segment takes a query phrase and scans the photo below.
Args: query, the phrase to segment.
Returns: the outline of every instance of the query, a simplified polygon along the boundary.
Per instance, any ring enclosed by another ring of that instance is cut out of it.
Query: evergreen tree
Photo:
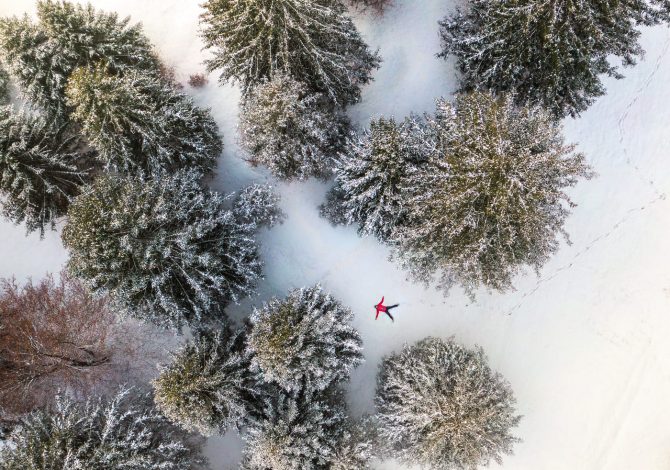
[[[9,444],[0,450],[0,470],[51,469],[84,469],[183,470],[201,468],[202,459],[196,455],[196,450],[189,445],[182,434],[173,429],[166,420],[150,408],[146,399],[124,390],[108,401],[100,399],[88,401],[83,405],[63,396],[58,397],[54,407],[29,414],[9,437]]]
[[[26,17],[0,19],[0,50],[6,60],[10,70],[29,99],[52,115],[62,119],[68,114],[65,102],[65,87],[70,75],[77,67],[93,64],[104,61],[114,75],[122,75],[130,70],[138,70],[157,75],[159,68],[159,62],[148,40],[144,35],[139,25],[129,26],[129,18],[120,20],[117,14],[96,11],[91,5],[81,5],[64,1],[38,0],[37,5],[37,24]]]
[[[495,97],[489,94],[477,92],[458,96],[454,104],[438,101],[436,115],[429,121],[436,148],[427,164],[406,185],[410,190],[407,194],[408,222],[396,231],[399,258],[417,279],[429,282],[437,270],[446,289],[457,281],[469,291],[481,285],[498,290],[510,289],[512,279],[526,264],[538,270],[558,247],[557,234],[567,236],[562,227],[573,204],[565,192],[565,188],[575,185],[580,178],[590,178],[592,174],[582,154],[574,152],[574,146],[565,144],[559,127],[546,112],[538,108],[520,108],[514,105],[511,96]]]
[[[24,223],[28,232],[39,231],[42,236],[47,228],[54,227],[56,219],[65,215],[71,198],[78,194],[86,176],[75,164],[76,155],[73,148],[73,139],[65,136],[62,128],[50,125],[42,118],[22,112],[14,114],[10,106],[0,107],[0,193],[3,215],[15,223]]]
[[[399,124],[393,119],[381,118],[370,123],[370,130],[361,135],[351,139],[345,152],[340,155],[336,169],[336,185],[328,194],[326,204],[321,207],[321,214],[335,223],[351,224],[358,223],[360,235],[372,235],[385,242],[391,239],[395,227],[403,223],[406,216],[405,197],[403,186],[409,175],[416,171],[427,157],[429,140],[424,135],[426,131],[417,119],[410,118]]]
[[[277,389],[270,389],[256,412],[252,413],[249,427],[243,438],[246,442],[242,466],[243,470],[325,470],[331,468],[330,464],[342,435],[342,429],[346,422],[343,394],[339,389],[332,387],[324,391],[314,392],[303,390],[296,394],[290,394]]]
[[[254,89],[243,105],[240,120],[240,142],[251,154],[250,162],[267,166],[276,177],[283,179],[305,179],[310,177],[325,178],[330,174],[333,157],[342,144],[348,121],[344,115],[330,103],[326,96],[320,93],[313,93],[303,84],[286,75],[276,75],[271,81],[263,83]]]
[[[186,429],[208,435],[218,432],[224,433],[229,427],[238,423],[246,414],[247,404],[253,397],[254,381],[249,369],[248,357],[244,352],[244,335],[224,329],[216,331],[200,331],[195,339],[183,347],[174,355],[171,363],[161,369],[160,375],[154,382],[155,401],[160,411],[172,421]]]
[[[164,170],[171,171],[183,167],[197,168],[206,173],[212,170],[222,149],[222,145],[217,126],[208,111],[197,108],[187,96],[177,92],[167,82],[149,75],[130,71],[122,77],[112,74],[103,63],[90,68],[78,68],[70,76],[66,90],[67,104],[73,108],[72,118],[81,124],[82,132],[99,152],[107,168],[130,173],[146,172],[150,174],[157,174]]]
[[[185,323],[196,325],[202,320],[217,319],[221,308],[229,301],[237,301],[251,292],[260,276],[261,267],[254,238],[256,225],[238,220],[233,212],[224,208],[224,198],[215,193],[203,190],[199,185],[200,174],[195,171],[182,171],[171,176],[149,181],[129,178],[101,177],[88,191],[77,198],[70,207],[68,223],[63,231],[63,240],[71,255],[69,266],[70,271],[88,282],[95,290],[105,290],[134,316],[165,326],[178,329]]]
[[[350,372],[362,362],[361,340],[357,332],[350,324],[353,316],[350,310],[344,307],[318,286],[290,291],[286,299],[272,299],[260,309],[255,309],[250,318],[251,326],[248,341],[249,352],[253,355],[252,366],[260,371],[263,380],[277,384],[286,390],[299,390],[303,387],[316,390],[324,390],[333,383],[348,379]]]
[[[462,90],[487,88],[497,92],[516,91],[517,103],[540,105],[550,110],[558,117],[578,115],[606,90],[599,76],[604,74],[618,78],[622,77],[616,66],[610,63],[609,56],[617,56],[625,66],[633,65],[643,51],[638,42],[638,25],[651,25],[670,19],[670,4],[664,0],[624,0],[613,2],[590,0],[547,2],[536,0],[470,0],[467,11],[460,11],[440,23],[443,42],[442,58],[453,54],[462,73]]]
[[[6,105],[9,101],[9,76],[7,72],[3,67],[0,62],[0,105]]]
[[[378,432],[381,440],[390,455],[408,464],[418,464],[435,470],[474,470],[493,460],[501,464],[502,455],[511,453],[513,444],[519,440],[510,434],[510,430],[518,424],[520,417],[515,414],[515,401],[511,388],[501,375],[491,370],[481,349],[469,350],[449,340],[427,338],[411,346],[405,346],[402,351],[384,358],[380,366],[375,402],[377,408]]]
[[[279,207],[279,198],[273,191],[271,187],[256,184],[248,186],[241,190],[237,196],[233,206],[233,211],[237,219],[245,223],[251,224],[257,227],[271,227],[282,222],[284,218],[284,214]]]
[[[207,48],[214,49],[214,57],[206,62],[209,71],[221,69],[220,82],[240,82],[245,95],[256,85],[278,73],[285,73],[309,85],[312,91],[322,92],[341,105],[354,103],[360,99],[360,86],[371,81],[371,71],[379,66],[380,60],[376,53],[370,52],[340,0],[209,0],[204,3],[205,12],[202,16],[204,42]]]

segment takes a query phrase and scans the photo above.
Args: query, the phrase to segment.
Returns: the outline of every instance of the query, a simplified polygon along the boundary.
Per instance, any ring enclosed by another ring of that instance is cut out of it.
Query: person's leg
[[[387,310],[389,310],[398,306],[399,306],[399,304],[395,304],[391,306],[387,306]]]
[[[386,313],[390,318],[394,323],[394,319],[390,312],[386,311]]]

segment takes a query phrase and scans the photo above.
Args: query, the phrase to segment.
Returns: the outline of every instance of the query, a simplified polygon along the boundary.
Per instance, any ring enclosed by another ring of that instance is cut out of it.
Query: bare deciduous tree
[[[145,353],[142,339],[148,332],[127,321],[118,319],[110,307],[106,298],[93,295],[78,281],[63,274],[57,279],[49,275],[36,284],[31,281],[20,287],[15,280],[0,279],[0,409],[5,417],[27,412],[36,407],[50,403],[58,389],[76,396],[98,388],[115,387],[135,376],[140,369],[144,370],[144,362],[139,360]]]

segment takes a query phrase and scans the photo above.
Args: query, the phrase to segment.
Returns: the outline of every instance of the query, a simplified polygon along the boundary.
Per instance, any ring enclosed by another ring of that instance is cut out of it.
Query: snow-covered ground
[[[247,167],[235,142],[239,92],[233,87],[218,87],[214,74],[206,88],[191,91],[201,105],[211,106],[224,134],[226,146],[213,187],[230,192],[252,181],[267,181],[279,188],[287,221],[261,236],[267,278],[257,297],[233,309],[239,315],[247,314],[251,305],[292,288],[320,282],[355,311],[355,324],[364,338],[366,362],[353,376],[349,398],[356,413],[371,410],[377,364],[384,354],[428,335],[454,338],[467,345],[479,344],[486,350],[493,366],[508,378],[516,393],[519,411],[524,415],[516,434],[523,439],[501,469],[660,470],[670,468],[670,305],[670,206],[664,196],[670,189],[670,32],[665,26],[645,30],[641,41],[648,54],[635,68],[625,70],[625,80],[606,80],[608,93],[579,119],[565,123],[565,135],[583,151],[600,176],[575,188],[573,198],[579,205],[566,225],[574,244],[564,247],[544,268],[539,279],[531,272],[516,281],[517,292],[502,294],[479,293],[474,303],[456,289],[446,298],[438,291],[408,282],[404,273],[387,260],[388,250],[372,239],[358,237],[353,228],[333,228],[318,216],[317,208],[328,186],[313,182],[277,185],[264,171]],[[384,63],[350,115],[363,126],[373,115],[431,111],[435,98],[453,93],[456,76],[452,65],[434,57],[439,47],[437,21],[453,7],[449,0],[398,0],[383,18],[363,17],[356,20],[372,47],[379,47]],[[176,67],[177,77],[184,82],[189,74],[203,71],[201,43],[197,36],[198,0],[95,0],[95,6],[140,20],[165,60]],[[22,278],[58,271],[67,257],[56,232],[43,239],[25,237],[23,228],[0,221],[0,275]],[[234,469],[240,454],[240,439],[233,435],[211,440],[206,448],[214,469]],[[389,302],[399,302],[395,324],[375,319],[372,306],[384,294]],[[33,0],[0,0],[0,15],[34,13]],[[378,469],[400,469],[394,462],[382,462]]]

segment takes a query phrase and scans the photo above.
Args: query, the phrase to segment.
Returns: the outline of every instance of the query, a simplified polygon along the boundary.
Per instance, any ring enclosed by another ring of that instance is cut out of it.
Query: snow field
[[[670,316],[670,249],[666,240],[670,229],[670,212],[665,194],[670,190],[670,165],[668,161],[670,114],[670,31],[664,26],[644,30],[641,42],[648,54],[636,67],[624,70],[625,80],[606,79],[608,93],[578,119],[565,121],[566,141],[576,142],[599,177],[581,183],[570,193],[578,205],[565,226],[574,244],[562,248],[541,271],[539,280],[532,272],[516,280],[517,291],[504,294],[478,293],[475,303],[456,288],[446,299],[439,291],[406,281],[406,274],[386,259],[389,250],[370,238],[358,238],[354,227],[334,228],[316,212],[329,186],[313,181],[287,184],[274,182],[264,170],[249,168],[235,141],[239,93],[233,86],[219,87],[212,73],[208,87],[196,90],[186,87],[200,105],[211,107],[224,135],[225,149],[212,187],[229,192],[252,182],[268,182],[278,188],[287,217],[285,223],[261,234],[266,280],[259,287],[259,296],[230,309],[237,316],[247,315],[251,307],[274,295],[284,296],[289,289],[320,282],[355,313],[354,325],[362,334],[366,362],[354,373],[348,396],[355,413],[371,412],[377,365],[384,354],[429,335],[454,338],[467,345],[481,344],[492,363],[512,384],[523,419],[516,433],[523,440],[500,468],[519,470],[593,470],[664,469],[670,467],[670,401]],[[351,117],[362,126],[373,116],[432,111],[435,98],[452,94],[457,80],[452,65],[433,56],[439,49],[437,21],[454,7],[449,0],[398,0],[384,17],[362,16],[356,21],[372,47],[379,49],[384,61],[372,84],[363,90],[363,102],[350,110]],[[190,74],[203,71],[201,43],[197,35],[198,2],[170,0],[94,0],[94,6],[139,20],[167,63],[174,66],[179,80],[184,83]],[[60,270],[67,256],[56,233],[49,233],[41,242],[37,236],[24,237],[24,228],[0,221],[0,276],[35,277]],[[214,469],[235,469],[240,456],[241,441],[233,434],[210,440],[206,449]],[[383,294],[390,303],[400,302],[394,325],[382,317],[375,322],[373,306]],[[34,13],[33,0],[0,0],[0,15]],[[395,462],[379,462],[377,469],[401,469]]]

